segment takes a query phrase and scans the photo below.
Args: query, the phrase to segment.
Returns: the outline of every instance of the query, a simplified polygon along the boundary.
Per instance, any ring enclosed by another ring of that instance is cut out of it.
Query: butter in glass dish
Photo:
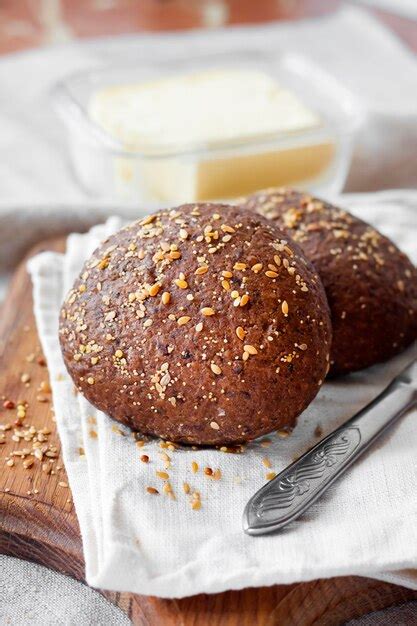
[[[81,184],[91,192],[140,203],[155,204],[233,198],[265,187],[287,185],[336,192],[342,187],[349,163],[356,112],[348,95],[339,93],[342,87],[334,84],[305,60],[293,55],[271,58],[260,55],[243,53],[232,58],[218,57],[140,67],[107,68],[71,77],[57,86],[55,93],[60,112],[67,124],[69,144],[74,170]]]

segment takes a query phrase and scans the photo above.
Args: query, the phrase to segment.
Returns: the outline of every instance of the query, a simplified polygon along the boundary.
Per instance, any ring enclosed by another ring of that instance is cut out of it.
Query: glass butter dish
[[[235,198],[265,187],[289,185],[319,193],[337,193],[342,189],[349,167],[354,137],[361,116],[353,98],[338,82],[304,58],[296,54],[268,55],[254,51],[152,64],[139,64],[110,67],[72,75],[55,86],[53,94],[59,113],[66,125],[72,165],[77,178],[83,187],[94,195],[152,206],[206,200]]]

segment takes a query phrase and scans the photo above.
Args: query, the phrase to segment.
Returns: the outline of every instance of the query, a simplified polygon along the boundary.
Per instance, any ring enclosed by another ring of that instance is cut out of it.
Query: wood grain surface
[[[0,441],[0,553],[31,560],[70,575],[80,580],[84,580],[84,564],[80,534],[66,475],[60,455],[60,446],[53,415],[53,407],[47,383],[48,371],[41,352],[32,310],[31,284],[23,262],[16,272],[0,316]],[[128,614],[133,623],[143,626],[299,626],[321,625],[335,626],[355,617],[417,598],[417,592],[367,578],[343,577],[291,585],[249,589],[212,595],[200,595],[179,600],[167,600],[124,593],[104,592],[106,596]],[[47,249],[64,250],[64,240],[57,239],[38,246],[30,254]],[[18,416],[19,406],[24,406],[25,417]],[[33,454],[39,448],[42,453]]]

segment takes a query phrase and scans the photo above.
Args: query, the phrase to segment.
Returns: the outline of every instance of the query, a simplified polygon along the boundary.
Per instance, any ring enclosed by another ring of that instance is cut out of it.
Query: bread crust
[[[242,206],[269,218],[298,243],[319,273],[325,288],[331,311],[333,334],[330,374],[334,375],[352,372],[386,360],[400,352],[417,337],[417,271],[409,259],[388,239],[371,226],[348,212],[307,194],[290,189],[270,189],[254,194],[241,202]]]
[[[298,416],[316,395],[327,371],[331,333],[328,305],[320,279],[297,245],[284,236],[274,223],[252,212],[225,205],[200,203],[159,212],[130,225],[108,238],[88,260],[62,306],[60,325],[60,342],[66,366],[77,387],[91,403],[117,420],[137,430],[170,440],[196,444],[222,444],[248,441],[274,429],[292,428]]]

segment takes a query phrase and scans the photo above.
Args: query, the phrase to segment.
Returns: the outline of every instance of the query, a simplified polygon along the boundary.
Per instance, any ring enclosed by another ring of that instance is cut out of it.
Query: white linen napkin
[[[317,398],[302,415],[292,436],[284,440],[275,434],[253,443],[241,454],[229,454],[210,449],[161,450],[158,440],[150,440],[143,449],[137,447],[131,433],[91,406],[80,394],[75,396],[60,353],[57,331],[59,309],[63,298],[84,261],[104,237],[118,229],[124,223],[117,217],[83,235],[70,235],[66,254],[43,253],[29,262],[34,288],[35,312],[40,338],[49,365],[57,424],[62,444],[64,460],[81,528],[88,584],[96,587],[167,597],[180,597],[194,594],[352,574],[385,577],[384,572],[417,567],[417,477],[416,452],[417,446],[416,411],[408,414],[350,469],[304,517],[280,534],[251,538],[242,532],[242,512],[247,501],[266,480],[266,471],[279,471],[318,440],[318,429],[325,435],[343,422],[374,397],[404,365],[410,354],[402,355],[388,363],[325,384]],[[416,260],[417,192],[392,192],[343,198],[343,204],[377,225]],[[163,452],[168,452],[173,465],[167,470],[177,499],[173,500],[162,493],[162,483],[155,471],[164,469]],[[182,486],[185,481],[201,493],[202,510],[193,510]],[[203,473],[204,467],[221,468],[222,480],[214,481]],[[400,572],[401,584],[417,585],[412,573]],[[147,494],[147,486],[159,488],[161,495]],[[261,461],[267,456],[273,467],[267,470]],[[150,461],[146,464],[140,461],[141,454],[148,454]],[[192,461],[199,463],[199,472],[192,473]],[[394,581],[396,573],[387,575]]]

